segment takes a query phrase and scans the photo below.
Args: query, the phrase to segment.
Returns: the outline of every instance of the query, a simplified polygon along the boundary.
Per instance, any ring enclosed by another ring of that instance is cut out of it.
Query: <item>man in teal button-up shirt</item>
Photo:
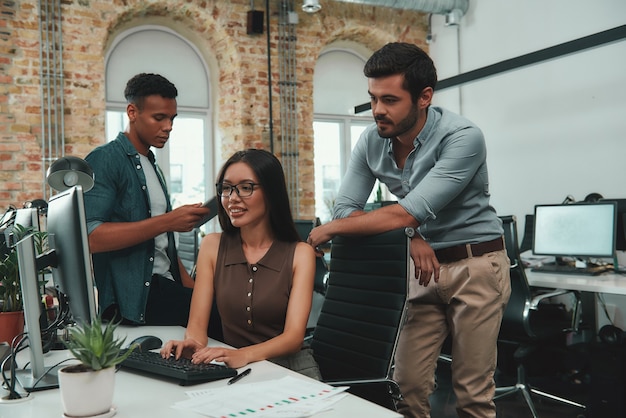
[[[94,273],[98,290],[99,308],[106,318],[115,318],[138,324],[186,326],[193,284],[193,280],[182,266],[176,252],[173,232],[190,231],[201,218],[209,213],[201,204],[185,205],[172,210],[164,178],[155,162],[151,147],[162,148],[168,140],[177,112],[177,88],[170,82],[158,74],[138,74],[129,81],[125,89],[129,127],[113,141],[95,149],[86,158],[95,173],[95,185],[85,196],[90,249],[93,254]]]

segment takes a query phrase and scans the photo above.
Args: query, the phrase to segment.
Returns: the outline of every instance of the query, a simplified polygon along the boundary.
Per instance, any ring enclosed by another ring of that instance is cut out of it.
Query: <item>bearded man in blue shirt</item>
[[[374,53],[364,66],[375,124],[365,130],[354,149],[333,209],[334,220],[314,229],[307,241],[315,247],[339,235],[368,235],[403,228],[411,238],[410,253],[413,261],[415,280],[410,280],[410,300],[407,319],[401,333],[395,360],[394,378],[399,384],[403,398],[397,407],[405,417],[430,417],[429,397],[434,389],[436,364],[444,341],[449,334],[452,342],[452,377],[459,417],[496,417],[493,397],[495,392],[496,344],[503,312],[510,294],[509,262],[504,245],[502,224],[490,202],[485,143],[481,130],[464,117],[431,105],[437,78],[435,66],[429,56],[417,46],[405,43],[390,43]],[[398,198],[398,203],[368,212],[362,210],[377,179]]]
[[[93,150],[85,159],[94,170],[95,186],[85,194],[86,216],[100,311],[106,319],[114,319],[134,324],[186,326],[194,282],[178,258],[173,232],[191,231],[196,223],[210,212],[201,203],[185,205],[172,209],[164,177],[156,163],[151,147],[163,148],[168,140],[177,112],[177,88],[162,75],[141,73],[128,80],[124,93],[128,103],[126,111],[130,123],[124,133],[120,132],[115,140]]]

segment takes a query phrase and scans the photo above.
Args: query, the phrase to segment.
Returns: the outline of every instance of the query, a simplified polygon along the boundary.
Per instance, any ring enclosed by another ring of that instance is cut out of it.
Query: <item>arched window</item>
[[[211,90],[209,84],[209,72],[206,64],[198,50],[187,40],[168,28],[150,25],[136,27],[122,33],[116,37],[106,57],[106,139],[111,142],[120,131],[124,130],[127,123],[126,110],[126,101],[123,94],[127,81],[135,75],[143,72],[161,74],[177,86],[178,94],[177,100],[178,112],[169,141],[163,149],[153,149],[158,163],[165,175],[170,192],[173,207],[207,200],[208,195],[213,195],[214,171],[211,155],[213,149],[212,126],[210,107],[211,101]]]
[[[354,107],[369,102],[367,80],[363,73],[363,69],[366,59],[352,48],[336,45],[330,47],[320,55],[316,64],[314,78],[314,145],[315,189],[316,215],[323,222],[327,222],[332,217],[332,207],[353,148],[364,129],[373,122],[370,112],[355,114]],[[378,185],[375,186],[369,200],[374,201]],[[388,195],[385,189],[383,196]]]

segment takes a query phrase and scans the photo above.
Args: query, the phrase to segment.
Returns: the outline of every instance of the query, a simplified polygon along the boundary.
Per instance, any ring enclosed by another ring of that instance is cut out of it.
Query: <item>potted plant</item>
[[[0,263],[0,342],[4,341],[11,343],[15,336],[19,335],[23,332],[24,324],[23,302],[21,290],[18,261],[18,256],[15,247],[9,247],[7,253],[3,255]],[[15,224],[12,231],[13,237],[13,241],[17,242],[30,233],[34,233],[34,239],[37,253],[41,253],[47,245],[46,232],[39,231],[35,231],[31,228],[26,228],[21,225]]]
[[[112,405],[114,385],[115,367],[129,356],[135,346],[126,350],[122,348],[125,338],[116,338],[115,333],[118,324],[111,322],[103,325],[100,317],[95,317],[91,323],[86,323],[70,328],[69,337],[65,344],[71,353],[81,363],[66,366],[59,370],[58,374],[63,410],[66,416],[79,417],[89,417],[115,413]]]

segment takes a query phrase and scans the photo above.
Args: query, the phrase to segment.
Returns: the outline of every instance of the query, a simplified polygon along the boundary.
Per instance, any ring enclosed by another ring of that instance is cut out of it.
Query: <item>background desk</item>
[[[529,285],[540,287],[556,288],[580,291],[582,296],[582,308],[583,322],[591,323],[595,332],[599,328],[604,324],[608,323],[608,319],[602,316],[597,315],[598,308],[597,294],[602,293],[614,295],[626,296],[626,274],[605,273],[597,276],[573,275],[553,273],[534,272],[529,269],[525,270]],[[616,323],[615,325],[622,326],[622,324]],[[623,311],[624,306],[620,307]]]
[[[186,391],[226,386],[227,379],[186,387],[162,379],[143,376],[122,370],[117,371],[114,397],[113,402],[117,410],[115,418],[136,418],[140,417],[163,418],[167,417],[186,418],[198,418],[202,416],[195,413],[171,408],[174,403],[187,399]],[[0,418],[62,418],[62,410],[59,389],[31,393],[31,400],[13,404],[0,403]],[[333,409],[319,414],[322,418],[343,418],[347,417],[372,418],[402,418],[399,414],[353,395],[349,394],[333,405]],[[280,378],[288,375],[304,379],[309,378],[267,361],[249,364],[253,372],[244,379],[248,383]],[[185,330],[180,327],[120,327],[118,334],[127,336],[127,343],[140,335],[156,335],[165,342],[169,339],[182,339]],[[45,365],[50,366],[70,356],[66,350],[46,354]],[[21,352],[19,365],[23,366],[27,359]],[[5,392],[0,388],[0,396],[6,396]]]
[[[527,268],[525,271],[530,286],[557,288],[597,293],[607,293],[621,295],[626,295],[626,275],[610,273],[606,273],[595,276],[573,275],[553,273],[534,272]]]

